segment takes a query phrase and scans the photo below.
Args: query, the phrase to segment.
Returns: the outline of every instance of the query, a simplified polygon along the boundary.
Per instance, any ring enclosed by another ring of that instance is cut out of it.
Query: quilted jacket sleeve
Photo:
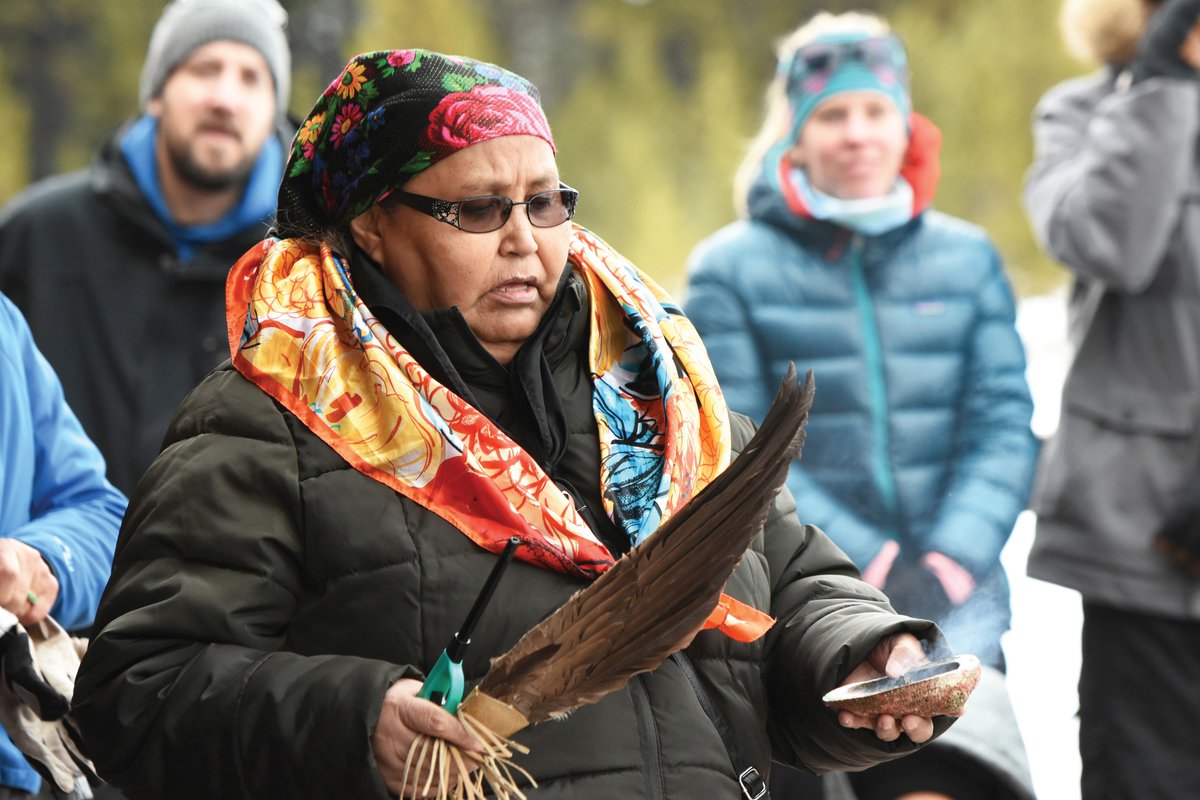
[[[1177,225],[1190,179],[1200,118],[1200,90],[1195,81],[1161,78],[1146,80],[1127,89],[1113,89],[1111,77],[1104,81],[1092,76],[1054,88],[1039,104],[1034,120],[1035,161],[1027,177],[1024,199],[1035,233],[1048,252],[1082,278],[1100,282],[1114,291],[1136,293],[1146,288],[1155,277]]]
[[[685,312],[702,338],[730,409],[746,415],[757,423],[761,421],[779,387],[771,384],[749,309],[753,304],[742,292],[736,279],[741,263],[736,256],[739,249],[727,240],[715,246],[703,242],[694,252],[688,266],[689,280]],[[868,564],[888,539],[883,533],[809,477],[798,461],[790,467],[787,484],[804,519],[826,530],[835,531],[851,557],[859,564]]]
[[[856,564],[869,565],[889,538],[877,527],[866,522],[852,507],[838,499],[814,480],[798,460],[791,465],[786,485],[794,499],[798,513],[805,521],[822,529],[836,532],[839,545]]]
[[[370,738],[386,688],[410,670],[387,662],[337,655],[310,657],[280,650],[301,593],[303,536],[295,446],[282,417],[268,397],[231,370],[216,372],[187,400],[168,436],[169,445],[151,468],[131,506],[119,539],[113,575],[97,616],[100,632],[83,660],[76,691],[76,712],[90,753],[102,775],[132,796],[191,798],[386,798],[387,794],[370,753]]]
[[[858,569],[820,529],[800,522],[790,493],[784,488],[776,500],[763,532],[764,554],[769,565],[771,588],[771,613],[778,621],[767,634],[766,651],[770,705],[769,727],[775,758],[816,773],[856,770],[910,753],[918,747],[905,737],[893,743],[882,742],[872,732],[845,729],[819,699],[861,663],[884,636],[907,631],[922,639],[929,655],[948,655],[943,637],[934,623],[898,615],[882,593],[858,579]],[[952,723],[948,718],[935,721],[935,733],[939,735]],[[745,420],[736,420],[735,430],[747,425]]]
[[[727,261],[723,254],[712,249],[700,248],[693,257],[689,267],[689,282],[684,312],[702,338],[720,385],[730,408],[758,422],[762,420],[778,387],[771,387],[752,327],[748,305],[733,283],[724,277],[735,265]]]
[[[1015,328],[1015,304],[997,252],[989,243],[987,247],[990,266],[983,285],[978,290],[977,320],[967,346],[966,361],[969,376],[964,382],[957,450],[945,497],[929,535],[923,541],[924,549],[945,553],[971,572],[979,580],[995,569],[1018,515],[1026,507],[1039,446],[1031,429],[1032,401],[1025,375],[1024,349]]]

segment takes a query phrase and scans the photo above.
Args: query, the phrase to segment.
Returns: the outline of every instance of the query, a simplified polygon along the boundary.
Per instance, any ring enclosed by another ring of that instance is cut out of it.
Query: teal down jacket
[[[778,190],[761,180],[750,193],[750,218],[725,227],[701,243],[690,258],[686,312],[702,336],[731,408],[760,420],[790,360],[814,373],[817,390],[802,461],[794,463],[788,482],[802,518],[825,530],[860,567],[866,567],[889,538],[900,543],[901,557],[914,559],[931,550],[948,555],[972,573],[978,588],[972,598],[939,621],[953,646],[999,664],[999,639],[1010,620],[1008,585],[998,558],[1021,511],[1025,508],[1038,448],[1030,427],[1032,404],[1026,380],[1024,352],[1014,326],[1014,299],[997,252],[980,228],[940,213],[926,210],[901,227],[874,237],[792,213]]]

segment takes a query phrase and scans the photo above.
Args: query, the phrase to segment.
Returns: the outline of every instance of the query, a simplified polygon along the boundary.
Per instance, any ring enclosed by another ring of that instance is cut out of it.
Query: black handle
[[[493,567],[486,582],[478,595],[463,624],[445,650],[452,661],[460,663],[466,648],[470,643],[471,634],[496,588],[505,569],[513,557],[520,542],[519,537],[513,536],[508,541],[497,562]]]

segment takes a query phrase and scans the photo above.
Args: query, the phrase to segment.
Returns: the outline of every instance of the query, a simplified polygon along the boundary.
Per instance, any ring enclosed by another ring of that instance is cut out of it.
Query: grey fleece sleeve
[[[1053,89],[1039,104],[1034,123],[1036,157],[1027,179],[1023,198],[1035,233],[1045,249],[1082,279],[1098,282],[1115,291],[1134,293],[1144,290],[1153,280],[1170,243],[1193,169],[1200,118],[1200,89],[1194,80],[1156,78],[1106,93],[1094,78],[1075,81]]]

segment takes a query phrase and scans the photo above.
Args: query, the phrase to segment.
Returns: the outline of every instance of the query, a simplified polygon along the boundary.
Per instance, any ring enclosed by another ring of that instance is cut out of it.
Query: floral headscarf
[[[508,135],[534,135],[554,146],[549,124],[540,106],[537,88],[523,78],[493,64],[421,50],[367,52],[354,57],[318,99],[295,137],[278,198],[278,229],[283,236],[301,235],[346,223],[371,207],[416,174],[469,145]]]

